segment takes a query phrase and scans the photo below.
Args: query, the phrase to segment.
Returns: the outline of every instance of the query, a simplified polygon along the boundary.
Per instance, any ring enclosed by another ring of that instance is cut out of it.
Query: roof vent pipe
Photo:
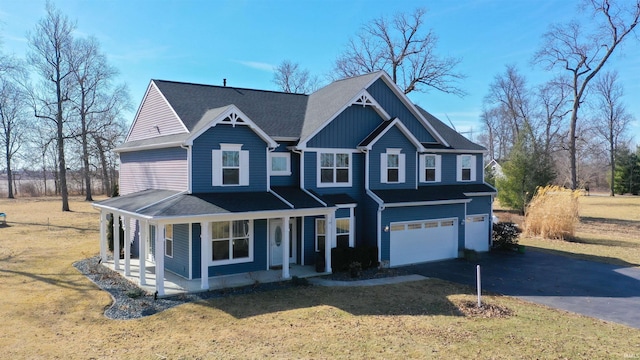
[[[223,80],[223,86],[226,87],[227,85],[227,80],[225,77]]]

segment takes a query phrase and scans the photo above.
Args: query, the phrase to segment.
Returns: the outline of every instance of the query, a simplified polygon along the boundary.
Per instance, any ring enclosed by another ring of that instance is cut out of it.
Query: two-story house
[[[165,270],[187,279],[200,279],[202,289],[207,289],[209,277],[274,269],[288,279],[290,264],[311,265],[320,259],[324,260],[325,272],[331,272],[331,248],[338,246],[375,246],[378,250],[378,259],[383,266],[396,266],[458,257],[465,247],[485,252],[489,249],[492,202],[496,190],[483,182],[483,147],[468,140],[410,101],[383,71],[334,82],[309,95],[155,80],[151,81],[124,143],[116,149],[120,159],[120,196],[94,204],[101,212],[101,257],[107,258],[106,221],[108,213],[121,218],[125,227],[125,264],[129,259],[130,244],[134,243],[139,257],[154,263],[156,279],[164,279]],[[145,284],[145,261],[140,261],[140,283]],[[156,288],[160,295],[164,294],[163,281],[157,281]]]

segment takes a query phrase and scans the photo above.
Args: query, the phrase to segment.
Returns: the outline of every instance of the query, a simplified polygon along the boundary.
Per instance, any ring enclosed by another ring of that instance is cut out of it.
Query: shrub
[[[524,224],[524,234],[528,236],[539,236],[551,239],[563,239],[572,238],[575,234],[575,230],[576,226],[579,221],[578,206],[578,198],[581,194],[580,191],[574,191],[557,186],[545,186],[547,187],[538,188],[534,197],[527,208]]]
[[[348,247],[346,248],[341,247],[331,248],[332,266],[333,271],[348,271],[352,263],[356,262],[360,264],[362,270],[378,266],[378,251],[376,246],[360,246],[355,248]]]
[[[492,230],[493,248],[504,250],[513,250],[517,247],[518,243],[518,237],[521,232],[517,225],[511,222],[502,222],[498,223],[494,223]]]

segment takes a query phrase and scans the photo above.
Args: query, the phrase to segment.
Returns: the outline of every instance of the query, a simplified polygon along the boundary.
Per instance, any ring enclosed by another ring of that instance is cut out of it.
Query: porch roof
[[[455,202],[457,201],[464,202],[465,200],[470,201],[468,196],[479,195],[488,195],[495,194],[496,190],[487,184],[465,184],[463,185],[445,185],[421,186],[416,189],[380,190],[371,190],[386,204],[419,203],[438,202],[451,201]]]
[[[322,208],[325,206],[301,190],[287,187],[276,188],[277,193],[284,201],[271,192],[244,192],[188,194],[175,191],[163,190],[145,190],[140,192],[112,198],[93,204],[97,207],[111,209],[149,217],[180,217],[252,212],[279,211],[284,210]],[[293,209],[287,202],[294,206]]]

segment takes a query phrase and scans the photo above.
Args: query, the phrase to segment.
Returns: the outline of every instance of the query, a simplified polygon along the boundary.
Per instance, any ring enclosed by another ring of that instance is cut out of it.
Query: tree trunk
[[[98,152],[100,159],[101,164],[103,181],[102,181],[104,193],[109,196],[111,187],[110,184],[109,170],[107,161],[102,143],[99,137],[94,135],[94,140],[98,149]]]
[[[576,133],[577,117],[579,105],[579,98],[575,95],[574,99],[570,122],[569,141],[570,162],[571,178],[571,189],[576,191],[577,187],[577,168],[576,153],[577,155],[576,146]]]
[[[87,133],[88,132],[86,124],[86,114],[83,112],[81,115],[81,121],[82,131],[81,136],[82,140],[83,162],[84,171],[83,172],[85,185],[86,189],[85,201],[93,201],[92,196],[92,192],[90,174],[90,170],[89,157]],[[81,108],[84,109],[85,103],[84,95],[83,94]]]
[[[610,196],[615,196],[614,190],[615,170],[615,146],[613,134],[613,128],[614,127],[610,126],[610,161],[611,167],[610,188]]]
[[[12,199],[14,198],[13,187],[12,177],[11,162],[11,158],[9,146],[9,141],[7,141],[5,152],[6,154],[7,178],[8,186],[8,193],[7,198]]]

